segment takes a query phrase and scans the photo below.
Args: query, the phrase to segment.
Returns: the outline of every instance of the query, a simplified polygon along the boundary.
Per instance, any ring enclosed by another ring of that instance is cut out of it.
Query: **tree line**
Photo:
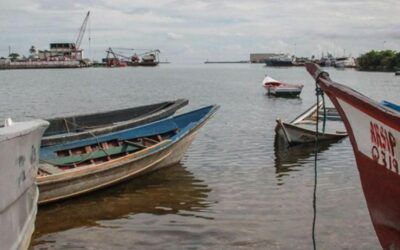
[[[387,50],[377,51],[373,50],[361,55],[357,60],[359,70],[370,71],[396,71],[400,70],[400,53],[392,50]]]

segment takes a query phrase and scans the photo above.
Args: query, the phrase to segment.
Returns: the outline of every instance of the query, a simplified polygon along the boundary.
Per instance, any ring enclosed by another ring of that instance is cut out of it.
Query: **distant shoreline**
[[[223,64],[238,63],[250,63],[250,61],[205,61],[204,64]]]

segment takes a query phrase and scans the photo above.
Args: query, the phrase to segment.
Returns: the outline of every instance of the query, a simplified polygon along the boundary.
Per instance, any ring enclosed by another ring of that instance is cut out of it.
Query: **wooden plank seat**
[[[68,165],[78,164],[84,162],[88,160],[93,160],[101,158],[120,154],[125,153],[129,153],[137,151],[143,149],[137,145],[127,144],[122,144],[124,145],[94,150],[92,152],[84,153],[85,154],[71,155],[62,157],[58,157],[54,159],[50,159],[46,160],[46,164],[47,163],[59,166]]]
[[[64,172],[59,168],[49,164],[45,163],[40,163],[39,166],[39,170],[49,174],[56,174]]]

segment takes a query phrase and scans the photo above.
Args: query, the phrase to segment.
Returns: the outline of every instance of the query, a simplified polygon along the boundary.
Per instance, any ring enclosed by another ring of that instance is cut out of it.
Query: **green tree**
[[[9,57],[11,60],[15,60],[19,58],[21,56],[17,53],[11,53],[10,52]]]
[[[394,71],[399,68],[400,68],[400,53],[391,50],[377,51],[373,50],[361,55],[357,60],[358,60],[358,66],[359,70],[372,71]]]

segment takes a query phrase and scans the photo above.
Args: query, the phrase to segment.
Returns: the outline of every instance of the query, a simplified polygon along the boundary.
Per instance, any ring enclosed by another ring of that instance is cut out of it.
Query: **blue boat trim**
[[[400,112],[400,105],[395,104],[385,100],[382,100],[380,104],[384,106],[392,109],[398,112]]]
[[[126,140],[143,137],[147,137],[161,134],[177,132],[176,134],[169,139],[171,143],[160,145],[161,148],[166,147],[188,134],[192,129],[201,124],[207,119],[214,114],[219,107],[218,105],[211,105],[196,110],[172,117],[137,127],[95,137],[72,142],[41,148],[40,157],[43,160],[49,160],[57,157],[56,152],[61,150],[65,150],[87,146],[113,140]],[[160,150],[157,146],[154,150]]]

